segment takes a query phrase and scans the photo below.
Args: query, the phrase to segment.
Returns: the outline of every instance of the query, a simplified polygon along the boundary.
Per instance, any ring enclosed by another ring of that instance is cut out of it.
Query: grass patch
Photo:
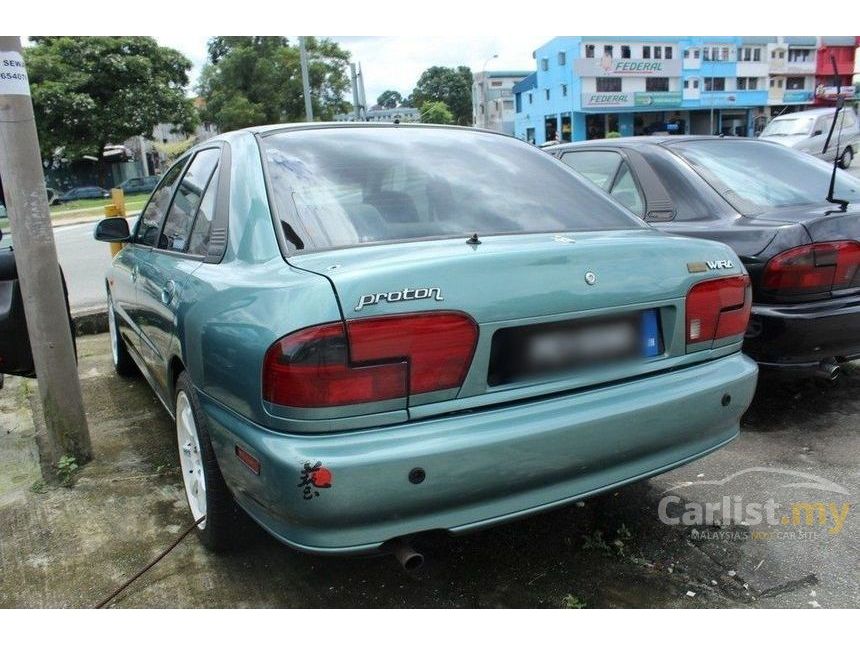
[[[567,594],[563,600],[563,607],[570,609],[583,609],[587,607],[587,604],[576,596],[572,594]]]
[[[103,208],[113,202],[109,199],[84,199],[62,204],[55,205],[50,207],[52,217],[62,216],[75,213],[82,210]],[[136,210],[142,207],[148,198],[148,194],[135,194],[125,198],[126,211],[129,212]]]

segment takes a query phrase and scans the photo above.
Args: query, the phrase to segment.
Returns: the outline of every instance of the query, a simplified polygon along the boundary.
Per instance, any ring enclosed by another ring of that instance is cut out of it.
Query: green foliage
[[[444,102],[440,101],[432,101],[423,103],[420,109],[421,123],[444,124],[452,124],[455,118]]]
[[[472,74],[469,68],[465,66],[454,68],[438,66],[433,66],[423,72],[410,98],[415,107],[423,109],[424,104],[430,102],[443,102],[451,112],[456,123],[460,125],[470,125],[472,121]]]
[[[573,594],[567,594],[563,600],[564,607],[571,609],[583,609],[587,607],[586,603]]]
[[[55,467],[60,485],[67,487],[71,487],[75,473],[79,468],[79,467],[74,456],[66,455],[59,459]]]
[[[45,482],[41,479],[36,481],[31,485],[30,490],[34,493],[39,494],[43,494],[47,492],[47,486]]]
[[[56,149],[62,148],[64,158],[76,158],[86,154],[101,158],[104,146],[109,143],[119,144],[133,136],[150,136],[157,123],[172,123],[185,132],[192,132],[199,121],[196,109],[185,93],[191,62],[178,51],[160,45],[151,37],[32,37],[34,45],[24,49],[40,142],[44,157],[52,157]]]
[[[198,91],[205,101],[204,118],[213,123],[223,132],[261,124],[301,121],[305,119],[299,49],[283,37],[262,37],[214,37],[208,43],[209,61],[202,71]],[[314,119],[331,120],[335,114],[346,111],[350,106],[343,98],[350,85],[347,67],[351,55],[332,40],[307,37],[306,44]]]
[[[377,97],[377,103],[380,107],[390,109],[395,108],[402,103],[403,99],[402,95],[398,92],[394,90],[386,90]]]
[[[606,138],[608,139],[615,138],[620,138],[621,136],[620,132],[615,131],[611,131],[606,134]]]

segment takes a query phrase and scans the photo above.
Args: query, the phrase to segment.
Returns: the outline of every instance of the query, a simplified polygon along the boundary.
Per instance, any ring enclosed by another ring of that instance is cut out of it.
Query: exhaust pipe
[[[831,382],[835,382],[839,377],[841,373],[841,367],[835,360],[831,359],[821,362],[816,373],[819,377]]]
[[[424,556],[413,549],[409,543],[401,539],[397,539],[392,542],[390,546],[392,553],[404,570],[409,573],[417,572],[424,565]]]

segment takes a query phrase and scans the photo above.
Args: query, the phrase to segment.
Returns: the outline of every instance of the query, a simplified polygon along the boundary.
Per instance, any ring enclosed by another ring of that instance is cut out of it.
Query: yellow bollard
[[[104,207],[106,217],[126,217],[126,210],[123,190],[114,188],[110,190],[111,194],[112,203]],[[114,242],[110,244],[111,255],[114,256],[123,248],[123,243]]]

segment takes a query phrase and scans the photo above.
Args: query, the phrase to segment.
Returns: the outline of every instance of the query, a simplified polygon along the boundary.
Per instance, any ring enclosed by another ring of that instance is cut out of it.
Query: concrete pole
[[[357,79],[356,65],[354,63],[350,63],[351,81],[353,98],[354,116],[355,121],[361,120],[360,115],[360,106],[359,91]]]
[[[148,161],[146,155],[146,147],[145,140],[143,136],[139,136],[138,141],[140,153],[141,172],[141,176],[146,177],[150,175],[148,167]]]
[[[300,60],[305,108],[306,118],[307,122],[313,122],[313,115],[312,104],[309,80],[309,75],[308,60],[304,36],[299,36]]]
[[[25,309],[28,332],[32,348],[45,427],[36,434],[45,479],[55,479],[54,467],[62,456],[71,455],[81,464],[91,459],[91,446],[67,312],[52,229],[28,78],[23,63],[19,37],[0,37],[0,69],[13,72],[12,78],[0,78],[0,170],[10,223],[13,230],[15,257]]]

